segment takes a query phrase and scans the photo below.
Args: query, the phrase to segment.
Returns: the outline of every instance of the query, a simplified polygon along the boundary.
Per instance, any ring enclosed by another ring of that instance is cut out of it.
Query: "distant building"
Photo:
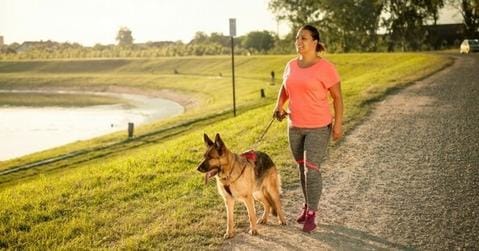
[[[19,53],[26,51],[29,49],[38,42],[29,41],[25,41],[27,42],[23,42],[17,49],[16,47],[16,52]]]
[[[3,36],[0,36],[0,47],[3,47],[4,43],[4,39]]]
[[[442,24],[430,25],[424,26],[426,32],[427,42],[435,49],[440,49],[454,47],[459,45],[464,38],[465,40],[466,28],[463,23],[455,23],[453,24]]]
[[[22,43],[16,50],[17,53],[21,53],[29,50],[34,48],[38,48],[41,47],[46,48],[50,47],[54,42],[50,41],[26,41]]]

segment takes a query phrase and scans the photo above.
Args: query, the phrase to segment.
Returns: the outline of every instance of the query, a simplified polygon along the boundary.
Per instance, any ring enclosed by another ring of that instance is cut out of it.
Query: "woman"
[[[320,170],[320,163],[324,159],[332,130],[333,139],[338,141],[342,136],[343,105],[339,74],[331,63],[317,54],[325,50],[320,40],[319,31],[311,25],[305,25],[298,30],[295,43],[298,56],[287,63],[283,77],[283,83],[279,93],[277,102],[274,112],[274,117],[280,121],[288,115],[289,128],[288,133],[290,147],[294,158],[298,165],[300,177],[305,203],[297,222],[303,224],[303,231],[310,232],[316,229],[315,216],[318,209],[322,186],[322,182]],[[328,92],[333,99],[334,121],[329,107]],[[282,107],[288,102],[289,113],[285,112]]]

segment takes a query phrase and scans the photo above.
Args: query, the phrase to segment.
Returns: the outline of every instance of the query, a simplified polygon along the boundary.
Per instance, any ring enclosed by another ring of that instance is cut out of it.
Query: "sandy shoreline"
[[[146,96],[155,97],[166,99],[173,101],[179,104],[184,107],[186,111],[198,106],[201,102],[199,100],[186,93],[171,89],[151,90],[147,90],[138,88],[119,86],[109,86],[102,89],[101,92],[106,92],[121,93],[142,95]]]
[[[136,88],[132,87],[118,86],[107,86],[89,87],[88,89],[84,87],[78,88],[79,87],[63,86],[44,87],[36,88],[23,88],[21,87],[14,89],[0,89],[2,91],[28,91],[51,92],[66,92],[71,91],[76,92],[95,93],[106,93],[129,94],[141,95],[143,96],[160,98],[172,101],[177,103],[184,107],[184,110],[187,111],[200,105],[200,101],[198,99],[187,93],[171,89],[163,89],[157,90]]]

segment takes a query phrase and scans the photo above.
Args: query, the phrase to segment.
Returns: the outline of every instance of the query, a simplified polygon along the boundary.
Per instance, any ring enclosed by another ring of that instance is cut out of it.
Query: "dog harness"
[[[257,157],[256,152],[253,150],[249,150],[244,152],[239,156],[246,158],[249,162],[250,161],[254,163],[256,163]]]

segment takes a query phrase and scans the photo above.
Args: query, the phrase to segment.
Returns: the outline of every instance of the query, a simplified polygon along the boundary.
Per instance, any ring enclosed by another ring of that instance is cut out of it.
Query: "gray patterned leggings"
[[[315,128],[300,128],[290,127],[288,132],[290,147],[293,155],[298,165],[300,179],[303,193],[308,209],[316,211],[319,206],[319,201],[322,189],[322,180],[320,170],[320,164],[325,158],[331,132],[331,126],[325,126],[327,127]]]

